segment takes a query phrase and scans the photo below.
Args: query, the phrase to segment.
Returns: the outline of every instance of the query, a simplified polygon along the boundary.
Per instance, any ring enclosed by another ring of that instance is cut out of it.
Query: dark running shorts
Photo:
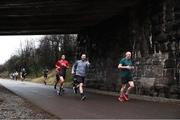
[[[63,77],[65,80],[66,74],[59,74],[59,77]]]
[[[59,78],[62,77],[65,79],[66,75],[66,70],[61,70],[57,73],[56,74],[56,79],[57,81],[61,79]]]
[[[25,78],[25,74],[22,74],[22,78],[26,79]]]
[[[121,80],[122,85],[123,84],[127,84],[129,81],[133,81],[132,77],[130,78],[126,77],[122,77]]]
[[[76,75],[75,77],[76,81],[73,81],[79,83],[84,83],[85,81],[85,77],[80,76]]]
[[[44,74],[44,78],[47,78],[47,74]]]

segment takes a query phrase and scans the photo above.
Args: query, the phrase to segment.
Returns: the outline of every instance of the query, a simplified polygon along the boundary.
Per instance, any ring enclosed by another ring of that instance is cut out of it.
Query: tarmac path
[[[74,94],[72,90],[72,89],[65,88],[65,93],[63,96],[59,96],[56,94],[56,90],[54,90],[53,86],[46,85],[42,84],[38,84],[24,81],[25,82],[11,80],[1,79],[0,80],[0,84],[12,91],[18,95],[26,99],[34,104],[39,107],[40,107],[46,111],[55,115],[60,118],[65,119],[95,119],[93,118],[100,119],[176,119],[180,119],[180,104],[152,102],[139,100],[134,100],[132,99],[127,102],[122,103],[117,100],[117,97],[92,93],[86,93],[87,97],[86,101],[81,101],[80,99],[80,95],[78,94]]]

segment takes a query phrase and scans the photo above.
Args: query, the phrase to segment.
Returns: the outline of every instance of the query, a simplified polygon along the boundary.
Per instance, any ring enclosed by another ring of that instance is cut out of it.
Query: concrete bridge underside
[[[95,26],[103,21],[108,19],[115,15],[119,15],[126,11],[130,7],[134,6],[141,0],[15,0],[0,0],[0,34],[4,35],[13,34],[45,34],[68,33],[78,33],[83,30]]]

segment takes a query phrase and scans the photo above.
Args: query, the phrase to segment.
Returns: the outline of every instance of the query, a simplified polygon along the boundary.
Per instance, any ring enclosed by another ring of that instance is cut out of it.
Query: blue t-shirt
[[[73,67],[73,69],[76,75],[78,75],[84,77],[86,76],[87,70],[90,64],[88,61],[79,60],[77,61],[76,62]]]

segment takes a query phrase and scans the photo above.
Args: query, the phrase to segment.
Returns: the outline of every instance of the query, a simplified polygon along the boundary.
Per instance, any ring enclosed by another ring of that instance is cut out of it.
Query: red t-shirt
[[[60,70],[69,68],[69,62],[66,60],[61,60],[63,59],[59,60],[56,62],[56,70],[60,71]]]

